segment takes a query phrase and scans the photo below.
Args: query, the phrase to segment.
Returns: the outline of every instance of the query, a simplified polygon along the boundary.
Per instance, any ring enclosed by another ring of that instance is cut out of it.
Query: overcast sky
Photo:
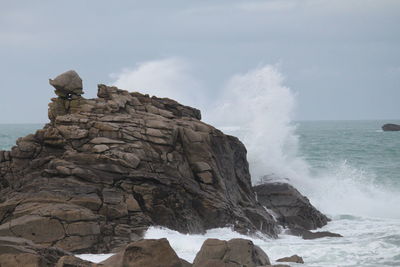
[[[69,69],[75,69],[82,77],[87,97],[95,97],[98,83],[115,84],[134,80],[133,84],[144,87],[159,86],[169,87],[163,92],[171,92],[171,97],[177,94],[172,91],[182,92],[186,89],[194,97],[185,104],[196,105],[196,101],[212,102],[233,75],[242,74],[265,65],[273,65],[284,78],[283,84],[296,93],[297,105],[295,116],[296,120],[335,119],[400,119],[400,0],[296,0],[236,1],[232,0],[194,1],[185,0],[133,1],[78,0],[74,1],[10,1],[0,0],[0,123],[47,122],[47,104],[54,93],[47,80]],[[146,92],[146,88],[134,88],[138,91]]]

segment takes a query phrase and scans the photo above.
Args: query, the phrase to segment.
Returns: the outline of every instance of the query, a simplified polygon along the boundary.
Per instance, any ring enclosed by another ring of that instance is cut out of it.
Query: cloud
[[[274,0],[272,1],[258,2],[250,1],[246,2],[242,2],[236,5],[237,8],[241,10],[252,12],[280,11],[294,8],[298,5],[296,1],[288,0]]]
[[[185,60],[178,58],[165,58],[165,59],[149,61],[140,63],[133,69],[127,68],[118,73],[115,73],[110,75],[114,80],[113,84],[117,87],[131,91],[139,91],[139,92],[160,97],[167,97],[178,101],[185,105],[189,105],[197,107],[202,104],[202,99],[204,99],[202,87],[198,81],[190,74],[190,66]]]
[[[38,42],[38,39],[33,34],[21,32],[0,32],[0,45],[10,45],[15,46],[32,45]]]

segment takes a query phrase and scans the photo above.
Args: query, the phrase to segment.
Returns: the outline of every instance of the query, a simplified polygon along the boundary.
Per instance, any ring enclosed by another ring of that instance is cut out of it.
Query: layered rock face
[[[149,225],[160,225],[186,233],[201,233],[208,229],[230,225],[242,233],[260,231],[274,237],[277,233],[277,226],[273,219],[256,200],[251,185],[245,147],[237,138],[226,135],[213,127],[202,122],[199,110],[185,106],[166,98],[161,99],[102,85],[98,85],[98,99],[83,99],[82,81],[76,73],[68,72],[50,81],[56,89],[57,98],[53,98],[49,106],[50,123],[35,133],[17,140],[17,145],[9,151],[0,151],[0,236],[11,236],[22,237],[45,246],[55,246],[72,252],[107,252],[137,239]]]
[[[11,237],[0,237],[0,267],[50,267],[55,266],[60,257],[69,256],[68,252],[55,248],[48,248],[43,246],[35,245],[32,241],[21,238]]]

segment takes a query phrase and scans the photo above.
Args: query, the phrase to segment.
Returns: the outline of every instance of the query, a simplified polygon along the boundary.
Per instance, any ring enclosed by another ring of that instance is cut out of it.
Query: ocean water
[[[34,134],[36,130],[40,129],[45,125],[43,124],[0,124],[0,150],[10,150],[12,146],[16,145],[16,141],[19,137],[23,137],[29,134]]]
[[[166,228],[152,227],[146,232],[146,238],[156,238],[167,237],[179,256],[191,262],[206,238],[232,239],[237,237],[250,238],[266,251],[272,261],[282,257],[297,254],[302,256],[305,262],[304,266],[400,266],[400,211],[399,207],[400,183],[400,132],[382,132],[379,127],[387,121],[305,121],[295,123],[295,132],[299,139],[299,157],[308,165],[309,171],[302,184],[300,178],[293,183],[300,185],[301,191],[311,198],[311,202],[332,218],[331,222],[321,229],[342,234],[344,238],[326,238],[314,240],[303,240],[295,236],[281,235],[276,240],[245,237],[227,228],[209,230],[206,235],[184,235]],[[22,125],[0,125],[0,149],[9,149],[14,145],[17,138],[32,133],[44,126],[39,124],[24,124]],[[98,262],[110,255],[82,255],[80,257]],[[373,208],[367,206],[372,204]]]

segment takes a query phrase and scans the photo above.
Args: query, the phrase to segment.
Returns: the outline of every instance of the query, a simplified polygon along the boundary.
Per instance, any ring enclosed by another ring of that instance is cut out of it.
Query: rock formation
[[[60,257],[67,256],[71,255],[67,252],[53,247],[49,248],[44,246],[35,245],[32,241],[21,238],[11,237],[6,237],[0,236],[0,267],[50,267],[55,266]]]
[[[386,124],[382,126],[382,130],[385,131],[400,131],[400,125],[396,124]]]
[[[179,258],[175,252],[171,247],[167,239],[163,238],[164,239],[149,239],[137,241],[130,244],[123,249],[123,250],[106,260],[100,263],[106,267],[140,267],[144,266],[159,267],[184,267],[188,265],[191,266],[191,264]]]
[[[171,99],[152,97],[138,93],[133,93],[104,85],[98,85],[98,99],[83,99],[82,80],[75,72],[70,71],[49,82],[55,87],[57,96],[49,105],[49,123],[35,133],[19,139],[11,151],[0,151],[0,236],[22,237],[44,246],[53,246],[73,252],[108,252],[135,240],[151,225],[160,225],[185,233],[201,233],[210,228],[229,226],[242,233],[260,231],[273,237],[277,236],[277,225],[273,219],[256,200],[251,185],[245,146],[236,138],[225,134],[211,126],[202,122],[199,110],[182,105]]]
[[[311,232],[311,231],[299,228],[293,228],[288,231],[285,233],[289,234],[302,237],[303,239],[308,240],[316,239],[320,238],[329,237],[343,237],[342,235],[335,233],[334,233],[327,231],[321,231]]]
[[[267,265],[271,265],[269,259],[266,253],[262,249],[255,245],[254,245],[252,241],[243,239],[233,239],[226,241],[215,239],[207,239],[203,244],[200,251],[197,254],[192,267],[211,267],[215,266],[228,267],[239,267],[243,266],[252,267]]]
[[[54,266],[57,267],[107,267],[105,266],[100,264],[96,264],[88,261],[83,260],[74,256],[63,256],[58,260],[56,265]]]
[[[327,224],[329,220],[326,216],[317,210],[310,202],[308,198],[304,196],[296,189],[288,183],[280,182],[275,182],[271,181],[254,187],[254,191],[256,192],[258,201],[264,206],[274,212],[279,223],[286,228],[292,228],[311,230],[319,228]]]
[[[256,193],[258,201],[265,207],[274,214],[279,224],[287,229],[285,233],[301,237],[304,239],[314,239],[326,237],[342,237],[340,234],[328,232],[329,231],[315,232],[309,231],[322,227],[327,224],[330,219],[315,208],[310,202],[308,198],[304,196],[296,189],[291,185],[285,182],[270,180],[265,179],[265,183],[252,187]]]
[[[303,258],[297,255],[291,255],[293,256],[281,258],[276,260],[278,262],[290,262],[304,264],[304,262]]]

